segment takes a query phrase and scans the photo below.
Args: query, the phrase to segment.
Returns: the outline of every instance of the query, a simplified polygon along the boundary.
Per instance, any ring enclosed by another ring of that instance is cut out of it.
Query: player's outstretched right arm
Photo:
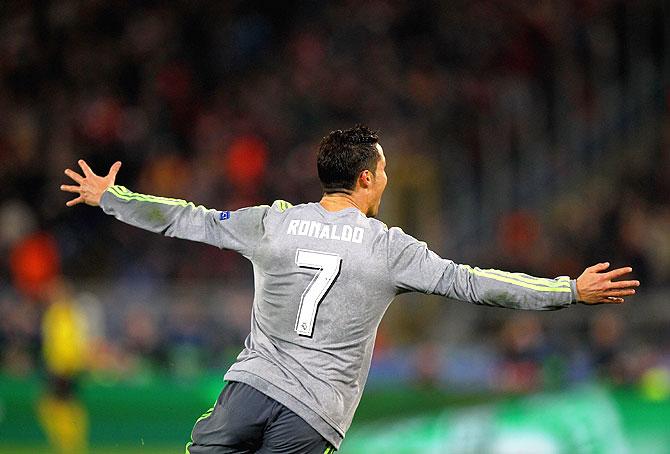
[[[79,164],[84,174],[83,176],[69,169],[64,172],[79,185],[62,185],[60,190],[80,194],[76,198],[67,202],[68,207],[83,203],[93,206],[100,206],[105,212],[128,224],[168,236],[197,241],[240,252],[247,257],[251,256],[263,230],[262,221],[267,211],[268,206],[246,208],[231,212],[208,209],[183,200],[136,193],[113,183],[122,163],[118,162],[112,166],[108,175],[104,177],[96,175],[84,161],[80,159]]]
[[[103,194],[109,187],[114,185],[116,176],[121,167],[121,161],[115,162],[111,167],[107,175],[103,177],[95,174],[84,160],[79,160],[78,163],[82,170],[83,176],[76,172],[70,169],[65,169],[64,173],[74,181],[78,185],[61,185],[60,189],[64,191],[78,194],[78,196],[65,204],[69,207],[82,203],[92,206],[99,206]]]

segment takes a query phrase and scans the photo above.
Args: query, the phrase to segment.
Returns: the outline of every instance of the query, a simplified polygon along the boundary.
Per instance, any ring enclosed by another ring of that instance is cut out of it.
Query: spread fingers
[[[602,293],[606,296],[611,297],[616,297],[629,296],[635,294],[635,290],[633,289],[624,289],[622,290],[609,290]]]
[[[83,177],[76,172],[68,168],[64,172],[65,174],[76,182],[80,184],[84,181],[84,177]]]
[[[615,279],[622,276],[632,272],[632,268],[630,267],[623,267],[604,273],[603,272],[603,277],[610,280]]]
[[[84,202],[84,200],[82,196],[80,196],[78,197],[67,202],[66,201],[66,206],[70,207],[80,203]]]
[[[624,299],[623,298],[613,297],[608,297],[604,299],[603,302],[608,303],[612,303],[619,304],[624,303]]]
[[[640,286],[640,282],[636,280],[629,280],[625,281],[617,281],[611,282],[610,287],[611,288],[623,288],[638,287]]]
[[[78,163],[84,173],[86,177],[91,177],[89,176],[96,175],[94,173],[86,162],[82,159],[81,158],[78,162]]]
[[[82,189],[80,186],[66,185],[61,185],[60,188],[63,191],[77,193],[81,193]]]

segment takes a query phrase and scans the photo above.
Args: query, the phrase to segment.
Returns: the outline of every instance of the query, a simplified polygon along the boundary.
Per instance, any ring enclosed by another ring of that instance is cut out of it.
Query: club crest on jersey
[[[222,221],[226,220],[230,218],[230,211],[222,211],[219,217],[220,221]]]

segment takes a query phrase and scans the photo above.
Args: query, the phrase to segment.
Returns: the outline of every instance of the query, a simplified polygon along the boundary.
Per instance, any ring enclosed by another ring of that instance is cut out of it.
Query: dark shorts
[[[192,442],[187,445],[186,453],[194,454],[253,453],[312,454],[330,454],[335,450],[319,433],[301,418],[284,406],[249,385],[237,382],[229,382],[222,391],[215,405],[197,420],[192,431]]]
[[[50,394],[61,399],[67,399],[75,397],[77,393],[77,379],[74,377],[66,377],[53,374],[49,374],[47,387],[49,394]]]

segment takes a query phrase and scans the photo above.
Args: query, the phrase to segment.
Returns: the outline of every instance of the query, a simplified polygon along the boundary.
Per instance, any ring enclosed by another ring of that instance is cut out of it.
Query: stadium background
[[[136,191],[189,199],[213,208],[230,209],[283,199],[297,204],[320,196],[315,170],[315,149],[322,135],[361,122],[379,129],[389,164],[389,183],[380,218],[426,241],[437,252],[456,261],[541,275],[578,275],[584,267],[601,260],[633,267],[644,288],[623,307],[584,308],[537,314],[476,307],[425,296],[403,296],[394,303],[381,326],[366,395],[341,452],[646,452],[670,452],[670,154],[669,77],[670,11],[664,1],[471,1],[205,2],[98,1],[3,2],[0,8],[0,437],[0,452],[47,452],[47,428],[39,422],[50,374],[74,379],[76,411],[68,417],[83,422],[91,453],[182,452],[193,422],[219,393],[222,373],[237,354],[248,329],[252,290],[252,268],[234,253],[146,233],[121,224],[90,207],[65,208],[63,169],[84,158],[101,174],[117,159],[124,163],[117,182]],[[52,307],[65,308],[64,322],[75,330],[56,354],[45,345],[54,335],[44,317]]]

